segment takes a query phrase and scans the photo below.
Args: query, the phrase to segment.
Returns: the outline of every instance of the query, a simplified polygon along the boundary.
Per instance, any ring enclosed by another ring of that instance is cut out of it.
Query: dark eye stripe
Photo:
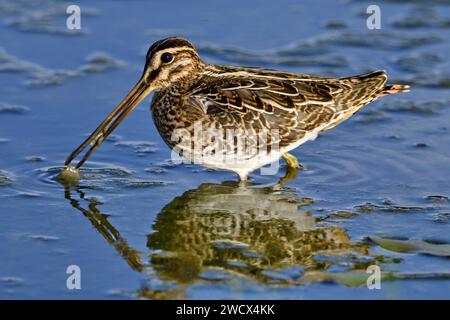
[[[186,66],[182,65],[180,65],[175,68],[176,69],[171,70],[171,74],[175,74],[181,72],[185,69]]]
[[[172,65],[161,63],[157,69],[151,71],[147,79],[149,81],[154,81],[159,75],[163,69],[168,67]],[[173,54],[173,58],[172,61],[177,57],[181,57],[182,55],[187,53],[187,54],[191,55],[193,51],[189,50],[184,50],[182,49]],[[181,72],[187,66],[183,65],[179,65],[174,68],[174,69],[170,71],[170,73],[169,77],[174,74]]]
[[[160,72],[160,68],[159,68],[155,70],[152,70],[149,75],[149,80],[152,81],[156,79]]]
[[[148,60],[152,58],[156,52],[159,52],[166,49],[171,48],[181,48],[183,47],[193,49],[195,50],[194,46],[188,41],[184,39],[176,37],[172,37],[164,39],[163,39],[156,42],[150,47],[147,53],[146,58]]]

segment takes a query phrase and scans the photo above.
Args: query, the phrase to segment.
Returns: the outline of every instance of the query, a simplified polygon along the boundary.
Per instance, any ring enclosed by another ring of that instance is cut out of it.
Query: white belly
[[[177,156],[180,160],[180,156],[190,163],[194,163],[209,168],[230,171],[237,173],[244,181],[250,172],[272,163],[270,168],[262,170],[261,174],[266,175],[278,173],[279,164],[278,161],[282,155],[296,148],[307,141],[315,139],[319,133],[327,124],[322,125],[312,131],[308,132],[299,140],[286,147],[280,148],[276,148],[268,153],[264,150],[260,152],[254,152],[249,155],[248,153],[238,154],[228,152],[218,152],[213,154],[205,149],[205,140],[200,143],[202,147],[197,150],[192,150],[190,141],[185,147],[181,144],[173,148],[172,159]]]

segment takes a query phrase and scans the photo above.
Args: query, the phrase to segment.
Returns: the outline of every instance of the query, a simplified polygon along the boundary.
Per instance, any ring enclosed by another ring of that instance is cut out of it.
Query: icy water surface
[[[82,29],[76,32],[65,29],[66,3],[58,1],[0,1],[0,280],[0,298],[150,298],[315,299],[373,299],[450,298],[450,103],[449,44],[450,10],[448,1],[314,1],[250,1],[230,6],[228,1],[181,1],[162,3],[139,1],[78,1],[82,11]],[[170,152],[156,132],[148,110],[150,97],[133,112],[87,163],[78,186],[64,186],[55,179],[66,157],[123,97],[140,76],[147,47],[155,40],[175,34],[192,40],[207,63],[259,66],[329,76],[348,76],[377,69],[386,69],[392,82],[412,84],[412,93],[386,97],[370,105],[346,122],[294,151],[304,166],[298,177],[277,190],[270,188],[283,174],[284,166],[277,176],[262,176],[254,172],[250,188],[239,187],[233,174],[171,163]],[[382,30],[367,30],[365,10],[369,4],[379,4],[382,14]],[[382,270],[381,290],[366,289],[367,268],[376,263]],[[81,270],[81,290],[66,289],[67,266],[78,265]]]

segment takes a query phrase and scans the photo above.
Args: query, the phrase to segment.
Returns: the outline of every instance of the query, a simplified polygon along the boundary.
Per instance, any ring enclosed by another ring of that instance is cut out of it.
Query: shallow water
[[[117,1],[80,1],[82,13],[82,32],[69,32],[65,27],[65,4],[58,1],[0,1],[0,220],[0,298],[176,298],[199,299],[222,298],[296,299],[335,298],[377,299],[450,298],[450,179],[450,146],[449,44],[450,8],[447,1],[381,1],[382,30],[367,30],[365,10],[370,3],[358,1],[256,1],[230,6],[228,1],[161,3]],[[66,157],[126,94],[140,75],[147,46],[168,35],[180,35],[193,40],[206,62],[267,67],[321,75],[346,76],[375,69],[386,69],[392,81],[412,84],[412,93],[387,97],[375,102],[343,124],[294,151],[305,168],[279,191],[270,188],[283,174],[284,167],[276,176],[262,176],[256,170],[249,188],[238,187],[234,174],[208,170],[192,165],[174,165],[170,160],[170,152],[158,135],[148,112],[149,97],[133,112],[86,164],[79,186],[65,186],[55,179]],[[78,264],[82,273],[82,290],[66,289],[66,267]],[[367,267],[378,263],[382,272],[382,290],[367,290]]]

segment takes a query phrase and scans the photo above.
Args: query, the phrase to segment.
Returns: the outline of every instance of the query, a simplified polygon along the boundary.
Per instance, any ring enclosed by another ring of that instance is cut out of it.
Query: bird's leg
[[[303,168],[303,166],[299,163],[297,158],[289,153],[282,154],[282,158],[286,161],[287,166],[285,175],[279,180],[278,185],[281,185],[292,179],[294,179],[297,175],[299,169]]]
[[[239,177],[239,185],[242,186],[247,186],[248,184],[248,175],[246,174],[241,173],[237,173]]]
[[[288,168],[297,169],[303,168],[303,167],[299,162],[297,158],[293,155],[288,153],[284,153],[282,156],[282,158],[286,161]]]
[[[295,168],[290,166],[287,166],[285,175],[279,180],[278,185],[280,185],[280,186],[288,181],[293,179],[296,178],[299,168]]]

